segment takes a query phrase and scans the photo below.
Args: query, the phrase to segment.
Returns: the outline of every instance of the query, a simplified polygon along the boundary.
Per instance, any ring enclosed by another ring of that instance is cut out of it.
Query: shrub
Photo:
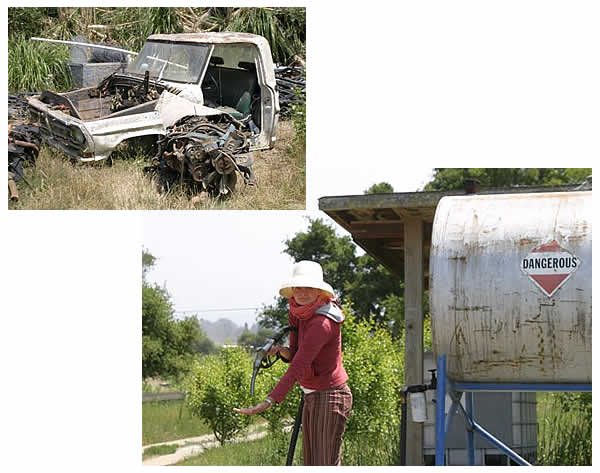
[[[268,422],[269,431],[275,434],[280,433],[283,427],[287,424],[292,423],[296,416],[301,397],[301,390],[296,384],[288,393],[285,399],[279,404],[275,404],[260,415]],[[289,365],[283,362],[279,361],[268,370],[261,370],[258,375],[255,388],[255,392],[259,401],[264,399],[273,389],[285,373]]]
[[[246,352],[239,348],[226,348],[216,355],[205,356],[201,360],[194,362],[191,372],[191,376],[186,383],[186,402],[191,412],[204,420],[210,427],[218,441],[222,444],[232,439],[240,432],[247,428],[252,421],[252,417],[238,414],[232,410],[236,407],[247,407],[254,404],[249,391],[249,383],[252,370],[252,361]]]
[[[344,365],[349,377],[348,384],[353,394],[353,413],[347,424],[346,437],[348,441],[361,441],[365,435],[374,435],[383,441],[390,436],[399,424],[400,418],[400,392],[403,384],[404,372],[403,357],[397,344],[393,342],[389,332],[368,319],[359,320],[346,308],[347,317],[343,327],[343,355]]]

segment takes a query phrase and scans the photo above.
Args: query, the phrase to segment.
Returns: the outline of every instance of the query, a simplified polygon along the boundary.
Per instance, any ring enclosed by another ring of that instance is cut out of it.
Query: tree
[[[377,184],[374,184],[368,189],[364,191],[364,194],[370,194],[389,193],[393,193],[394,191],[392,185],[386,182],[381,182]]]
[[[267,339],[272,337],[274,333],[271,329],[260,327],[256,333],[246,330],[238,337],[237,344],[244,347],[251,348],[255,348],[260,347],[264,345]]]
[[[403,346],[392,339],[390,333],[373,320],[368,318],[358,319],[354,317],[350,303],[343,308],[348,315],[342,327],[343,359],[345,368],[349,377],[348,383],[353,395],[353,412],[347,423],[345,436],[344,463],[360,464],[361,451],[377,449],[383,444],[392,443],[395,433],[399,431],[401,404],[401,390],[404,379],[404,367]]]
[[[592,174],[592,168],[435,168],[432,180],[424,186],[424,191],[463,189],[465,179],[475,179],[479,181],[482,187],[501,187],[534,185],[545,186],[575,184],[583,182],[587,176]]]
[[[150,252],[144,249],[142,253],[142,378],[155,376],[172,377],[177,377],[186,372],[196,353],[215,351],[215,348],[201,329],[197,317],[187,317],[182,320],[175,320],[174,311],[170,296],[166,288],[148,283],[146,279],[147,272],[155,265],[156,259]]]
[[[156,263],[156,258],[147,250],[143,248],[142,253],[142,276],[143,280],[148,272],[153,268]]]
[[[204,420],[210,427],[217,439],[222,445],[248,426],[253,419],[249,416],[241,415],[234,412],[233,407],[244,407],[257,402],[250,396],[249,387],[252,371],[252,361],[246,352],[240,348],[223,349],[216,355],[210,355],[194,362],[191,375],[186,382],[186,402],[191,412]]]
[[[356,271],[357,257],[355,253],[356,247],[349,236],[337,236],[333,227],[327,224],[321,219],[309,219],[309,226],[307,232],[299,232],[292,238],[285,241],[287,248],[283,251],[291,256],[295,261],[308,260],[319,262],[322,266],[325,280],[330,283],[342,298],[345,296],[345,283],[353,277]]]
[[[310,219],[307,231],[297,233],[294,237],[285,241],[286,248],[284,252],[291,256],[295,261],[307,260],[316,261],[322,265],[325,280],[331,284],[342,302],[350,298],[353,302],[355,311],[359,319],[372,316],[375,321],[384,325],[400,327],[403,316],[402,304],[397,303],[403,292],[403,288],[387,269],[368,255],[356,256],[356,246],[349,236],[338,236],[333,227],[327,224],[321,219]],[[288,324],[288,302],[279,296],[273,304],[263,307],[258,317],[260,325],[269,328],[278,328]],[[395,295],[395,299],[388,296]]]

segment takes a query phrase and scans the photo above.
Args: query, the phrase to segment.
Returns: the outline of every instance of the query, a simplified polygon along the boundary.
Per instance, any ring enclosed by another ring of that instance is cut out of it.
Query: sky
[[[375,2],[293,2],[307,5],[307,205],[308,215],[324,216],[317,209],[318,197],[361,194],[374,183],[386,181],[397,191],[415,191],[428,180],[428,170],[437,167],[590,167],[599,154],[598,140],[600,96],[597,46],[600,42],[597,1],[570,2],[547,0],[484,2],[478,0]],[[41,462],[77,468],[94,458],[93,470],[104,471],[118,464],[140,469],[141,411],[139,407],[139,377],[141,362],[141,249],[144,245],[159,259],[151,277],[168,288],[177,310],[253,306],[272,302],[282,281],[291,273],[291,261],[283,253],[282,241],[305,229],[305,212],[290,212],[16,211],[2,211],[4,242],[4,314],[0,338],[3,381],[12,388],[2,393],[4,406],[27,406],[27,418],[37,419],[35,457]],[[23,409],[8,409],[2,411],[3,424],[11,433],[4,446],[16,463],[23,458],[35,468],[30,450],[31,423],[23,421]],[[104,445],[110,437],[110,455],[97,455],[97,445]],[[283,4],[256,0],[252,6]],[[69,444],[68,459],[63,458],[65,438]]]

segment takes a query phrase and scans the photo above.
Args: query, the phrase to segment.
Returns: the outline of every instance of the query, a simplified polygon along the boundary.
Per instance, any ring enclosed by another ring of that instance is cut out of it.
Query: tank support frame
[[[591,392],[592,384],[556,384],[534,383],[455,383],[447,375],[446,355],[442,354],[437,357],[436,417],[435,428],[436,437],[435,442],[436,447],[435,464],[442,467],[445,463],[445,451],[446,437],[453,419],[456,413],[461,413],[465,423],[467,447],[469,461],[469,465],[475,465],[474,433],[478,434],[494,445],[519,465],[533,466],[501,441],[488,432],[474,420],[473,399],[472,392],[477,391],[505,391],[518,392],[522,391],[537,392],[551,391],[568,392]],[[453,401],[447,415],[445,411],[445,400],[447,393]],[[465,408],[461,403],[462,395],[465,394]]]

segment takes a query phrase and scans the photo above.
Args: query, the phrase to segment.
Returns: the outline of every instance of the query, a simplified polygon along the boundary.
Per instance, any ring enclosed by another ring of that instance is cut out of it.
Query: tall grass
[[[99,11],[99,20],[105,24],[113,26],[110,30],[110,38],[122,47],[130,50],[139,51],[142,47],[147,37],[152,34],[167,33],[179,33],[183,32],[183,26],[180,19],[179,9],[174,8],[158,7],[143,8],[135,7],[128,7],[124,8],[105,9]]]
[[[8,49],[8,91],[15,92],[40,91],[45,90],[64,91],[72,88],[72,77],[68,66],[69,54],[67,46],[31,41],[23,39],[9,40]]]
[[[146,445],[205,435],[211,433],[210,429],[198,418],[192,416],[183,401],[166,401],[146,402],[142,404],[142,444]]]
[[[573,402],[564,402],[565,396],[548,395],[540,398],[538,416],[539,429],[538,434],[538,465],[547,466],[577,466],[592,465],[592,431],[591,402],[588,407],[579,405],[572,395],[567,397]]]
[[[380,433],[373,433],[368,435],[364,435],[359,439],[352,441],[346,438],[344,442],[342,454],[342,464],[346,465],[367,466],[387,466],[400,465],[401,454],[400,449],[400,440],[399,435],[400,430],[399,426],[391,436],[384,436]]]
[[[26,182],[19,182],[19,202],[8,202],[9,209],[48,210],[76,209],[133,210],[224,210],[301,209],[305,208],[305,154],[293,154],[294,133],[291,123],[283,121],[278,134],[278,144],[271,150],[255,153],[254,170],[257,182],[257,186],[245,186],[240,178],[232,197],[223,200],[211,199],[202,200],[188,193],[184,189],[176,188],[167,194],[160,193],[156,184],[142,170],[148,163],[148,156],[139,155],[129,159],[114,159],[112,167],[104,162],[96,164],[74,164],[62,154],[48,147],[43,147],[34,167],[25,169]]]
[[[155,7],[126,7],[122,8],[106,7],[12,8],[8,8],[8,35],[10,39],[38,36],[43,33],[44,37],[58,39],[70,39],[75,35],[82,35],[87,37],[93,42],[115,43],[126,49],[139,50],[148,35],[155,33],[168,33],[214,31],[237,31],[261,34],[269,40],[275,61],[286,64],[296,55],[305,55],[305,44],[306,17],[304,8],[255,8],[195,7],[177,8]],[[88,25],[100,25],[108,27],[88,29]]]
[[[303,54],[305,38],[305,9],[301,8],[238,8],[236,9],[228,9],[228,15],[215,19],[222,24],[222,30],[227,31],[249,32],[260,35],[266,38],[271,46],[273,57],[276,62],[287,63],[297,54]]]

